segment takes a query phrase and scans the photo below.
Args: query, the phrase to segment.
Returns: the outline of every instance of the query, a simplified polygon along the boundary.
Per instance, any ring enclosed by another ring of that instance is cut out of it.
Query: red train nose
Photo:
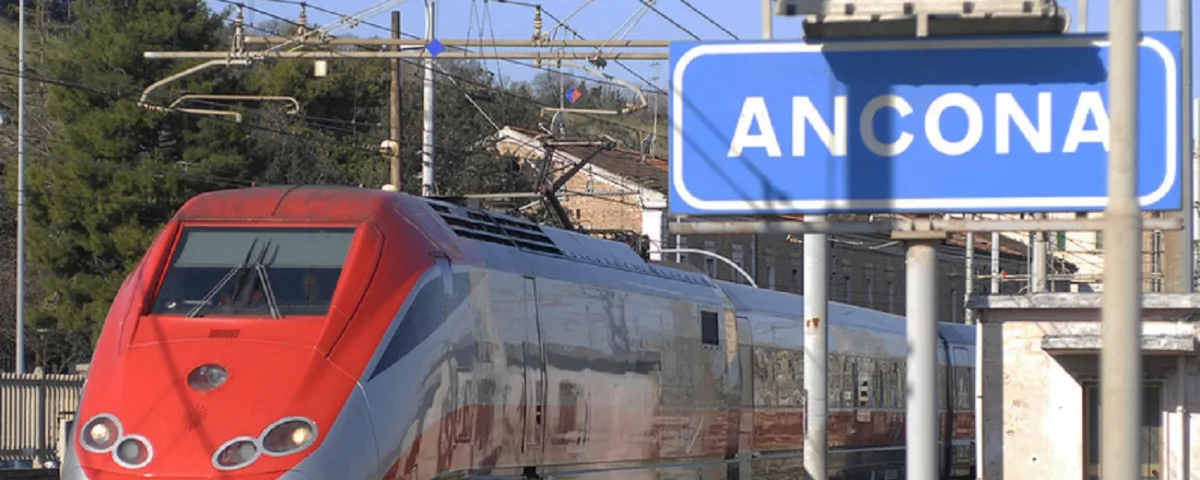
[[[348,392],[355,381],[313,349],[254,341],[180,341],[139,346],[129,349],[111,364],[91,372],[80,411],[77,444],[80,465],[105,471],[158,476],[193,476],[198,472],[251,474],[285,470],[295,465],[321,441],[320,432],[332,423],[345,400],[322,395],[322,391]]]

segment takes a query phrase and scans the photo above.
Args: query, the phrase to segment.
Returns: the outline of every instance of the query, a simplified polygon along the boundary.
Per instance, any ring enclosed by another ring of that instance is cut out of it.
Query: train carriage
[[[803,467],[803,296],[730,283],[646,262],[626,245],[427,198],[366,189],[306,186],[253,188],[206,193],[188,201],[165,227],[118,292],[98,342],[62,475],[68,479],[180,478],[389,479],[482,478],[796,478]],[[904,462],[905,318],[831,302],[829,308],[829,478],[902,478]],[[942,427],[942,478],[973,478],[974,330],[968,326],[940,324],[939,393]]]

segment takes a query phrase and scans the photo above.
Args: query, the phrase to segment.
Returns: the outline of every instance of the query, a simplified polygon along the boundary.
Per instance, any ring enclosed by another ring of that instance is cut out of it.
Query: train
[[[803,479],[803,296],[714,279],[694,271],[647,261],[628,245],[437,199],[373,189],[326,186],[270,186],[208,192],[187,200],[164,226],[117,292],[98,338],[60,475],[69,480],[232,478],[301,480],[350,479],[420,480],[458,478],[653,479]],[[833,302],[828,306],[828,474],[830,479],[899,479],[905,477],[905,318]],[[939,322],[940,478],[974,479],[974,328]]]

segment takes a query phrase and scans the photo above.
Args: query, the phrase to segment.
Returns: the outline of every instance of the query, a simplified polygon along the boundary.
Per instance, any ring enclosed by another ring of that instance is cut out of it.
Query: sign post
[[[1126,0],[1110,0],[1110,32],[1112,69],[1108,86],[1112,112],[1111,151],[1109,158],[1108,203],[1104,214],[1108,223],[1105,229],[1104,262],[1105,281],[1101,308],[1102,335],[1100,387],[1104,424],[1100,432],[1101,458],[1100,473],[1106,478],[1140,478],[1143,464],[1139,456],[1142,391],[1142,328],[1141,216],[1138,204],[1138,184],[1139,180],[1138,153],[1145,143],[1137,134],[1141,122],[1154,119],[1141,116],[1138,65],[1139,3]],[[1150,86],[1153,80],[1143,76],[1140,80]]]
[[[1114,50],[1103,35],[1054,35],[1022,38],[886,40],[823,43],[787,42],[681,42],[672,44],[670,213],[696,215],[806,214],[806,223],[785,227],[806,234],[805,292],[806,296],[805,383],[811,397],[827,385],[824,351],[807,326],[823,308],[807,298],[828,273],[807,262],[826,242],[811,242],[812,235],[871,230],[873,224],[809,222],[813,217],[844,213],[934,214],[959,213],[1089,212],[1111,208],[1108,184],[1123,186],[1120,234],[1138,236],[1138,210],[1177,210],[1181,203],[1180,94],[1180,39],[1177,33],[1148,33],[1136,37]],[[908,242],[907,305],[908,327],[907,474],[910,479],[939,477],[936,389],[937,305],[935,246],[951,231],[1008,231],[1015,222],[974,220],[956,223],[918,217],[892,238]],[[824,463],[809,456],[824,451],[817,437],[827,404],[810,398],[806,412],[805,467],[822,468]],[[784,228],[757,224],[735,229],[725,222],[671,224],[672,233],[766,231]],[[1031,230],[1057,226],[1095,226],[1090,220],[1057,221],[1042,219],[1027,222]],[[1119,283],[1122,301],[1138,306],[1138,294]],[[1114,259],[1136,254],[1130,242],[1121,242]],[[1120,179],[1109,177],[1109,150],[1114,157]],[[1120,317],[1124,323],[1135,307],[1126,307]],[[827,473],[808,471],[808,478],[822,478]]]

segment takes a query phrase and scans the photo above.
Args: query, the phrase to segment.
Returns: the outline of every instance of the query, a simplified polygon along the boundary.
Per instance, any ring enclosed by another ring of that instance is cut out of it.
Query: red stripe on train
[[[732,452],[739,435],[733,432],[741,412],[722,409],[661,409],[654,410],[620,407],[551,406],[545,409],[545,436],[540,442],[543,451],[539,454],[535,445],[526,445],[525,419],[519,406],[474,406],[461,408],[425,426],[414,442],[394,463],[385,478],[391,480],[430,478],[438,473],[487,468],[520,468],[527,465],[565,465],[591,463],[656,463],[674,458],[723,457]],[[872,448],[903,445],[905,437],[905,413],[901,410],[843,411],[829,411],[829,448]],[[802,449],[804,417],[800,408],[754,409],[750,450],[760,452]],[[952,440],[973,439],[974,412],[968,411],[953,414]],[[952,416],[941,414],[942,432]]]

